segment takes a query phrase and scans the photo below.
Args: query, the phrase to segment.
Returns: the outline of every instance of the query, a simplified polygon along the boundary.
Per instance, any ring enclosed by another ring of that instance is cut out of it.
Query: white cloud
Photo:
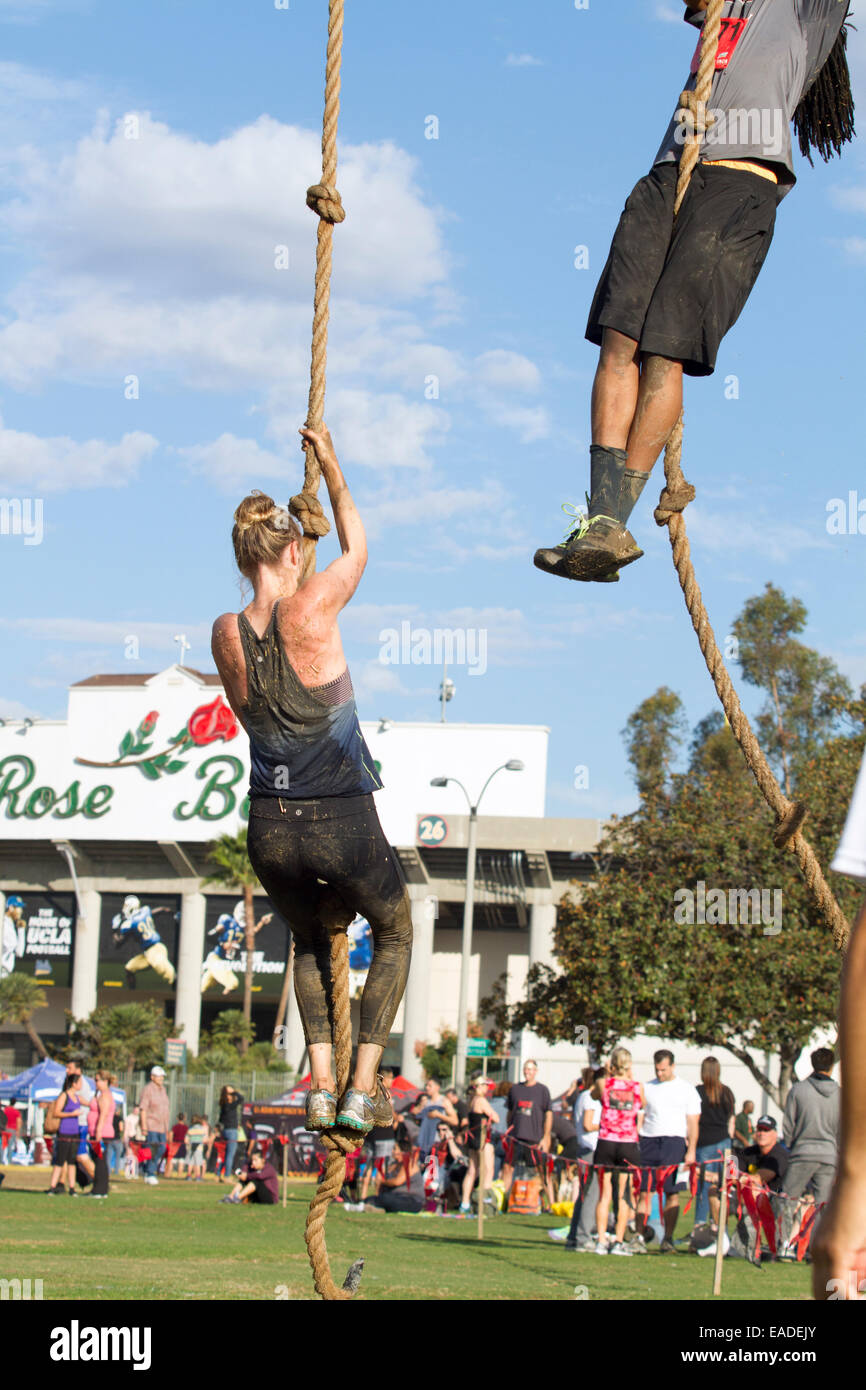
[[[450,522],[469,523],[474,530],[479,521],[493,514],[500,520],[506,501],[506,495],[498,483],[489,483],[481,487],[471,488],[439,487],[417,490],[398,496],[380,497],[366,504],[362,509],[368,531],[372,537],[377,537],[390,528],[416,527],[420,536],[438,546],[440,539],[437,523]]]
[[[18,701],[0,697],[0,719],[9,720],[18,720],[26,718],[39,718],[38,713],[33,708]]]
[[[537,393],[541,386],[541,375],[536,365],[523,355],[502,349],[488,351],[475,358],[473,365],[473,375],[480,385],[488,388],[492,387],[509,393],[515,391]]]
[[[866,238],[858,237],[851,237],[843,240],[843,247],[848,257],[853,260],[861,262],[866,262]],[[864,199],[866,199],[866,190],[864,190]]]
[[[748,552],[758,557],[776,562],[789,562],[794,555],[802,551],[828,549],[831,544],[822,517],[820,525],[809,527],[757,517],[753,520],[745,520],[741,514],[727,516],[720,512],[708,513],[695,507],[688,510],[688,523],[690,536],[709,551],[729,553]]]
[[[89,643],[116,648],[118,655],[116,665],[120,668],[121,656],[128,637],[132,635],[138,638],[142,655],[140,662],[124,662],[130,671],[147,670],[152,659],[148,654],[152,649],[158,652],[177,652],[174,634],[184,631],[193,651],[202,663],[207,652],[206,668],[212,666],[209,652],[211,625],[180,620],[160,623],[138,621],[132,617],[106,620],[72,617],[26,617],[16,618],[0,617],[0,629],[17,632],[45,643]],[[189,658],[192,665],[197,663]]]
[[[158,441],[151,435],[138,431],[124,434],[119,442],[114,444],[96,439],[78,442],[66,436],[42,438],[33,434],[5,428],[0,419],[0,486],[7,492],[18,488],[30,496],[37,492],[101,486],[122,486],[135,476],[140,466],[158,448]]]
[[[263,480],[275,477],[286,480],[292,470],[287,461],[264,449],[253,439],[242,439],[225,432],[212,442],[193,446],[179,447],[170,451],[183,458],[191,472],[205,476],[215,488],[228,494],[235,493],[247,486],[253,486]]]
[[[352,684],[358,701],[370,701],[374,696],[385,695],[395,695],[404,696],[418,694],[404,685],[395,667],[384,665],[375,658],[358,664],[353,663],[351,669]]]
[[[658,0],[654,7],[654,16],[656,20],[667,23],[682,23],[684,16],[684,10],[679,10],[669,3],[663,3],[662,0]]]
[[[32,24],[36,23],[51,12],[79,13],[87,7],[85,0],[0,0],[0,21],[22,24]]]
[[[544,61],[528,53],[517,54],[509,53],[505,60],[505,66],[515,68],[535,67],[543,65]]]
[[[23,147],[17,164],[17,190],[0,215],[0,232],[32,255],[32,269],[8,292],[0,319],[0,380],[23,392],[56,380],[102,386],[134,373],[150,391],[195,390],[253,397],[262,442],[225,433],[180,451],[190,468],[212,469],[220,487],[284,474],[283,450],[299,465],[296,432],[307,392],[317,219],[305,206],[305,190],[321,158],[316,134],[263,117],[212,143],[174,131],[148,114],[131,112],[111,125],[106,115],[59,160]],[[429,206],[416,185],[416,160],[389,142],[342,147],[339,180],[348,220],[335,230],[335,274],[329,349],[328,420],[348,464],[395,469],[428,469],[452,426],[451,407],[463,407],[530,443],[550,433],[539,369],[522,353],[495,348],[471,358],[435,339],[430,327],[454,312],[441,210]],[[274,267],[278,247],[288,247],[288,270]],[[35,100],[42,79],[30,75]]]

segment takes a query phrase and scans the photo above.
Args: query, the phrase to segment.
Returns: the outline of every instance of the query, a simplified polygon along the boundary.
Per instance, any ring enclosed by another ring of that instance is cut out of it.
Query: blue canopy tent
[[[53,1100],[61,1091],[66,1072],[65,1065],[47,1058],[39,1063],[7,1081],[0,1082],[0,1100],[26,1101],[35,1103]],[[111,1087],[112,1093],[118,1105],[125,1106],[126,1094],[124,1090],[118,1087]],[[96,1090],[94,1079],[84,1076],[92,1092]]]

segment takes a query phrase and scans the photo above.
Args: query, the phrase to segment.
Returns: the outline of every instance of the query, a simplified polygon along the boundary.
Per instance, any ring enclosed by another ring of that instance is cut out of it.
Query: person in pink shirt
[[[96,1092],[91,1100],[88,1113],[88,1133],[93,1149],[95,1164],[95,1170],[92,1190],[90,1196],[96,1198],[106,1198],[109,1194],[109,1174],[107,1158],[107,1144],[114,1139],[114,1117],[116,1106],[115,1100],[110,1088],[110,1072],[101,1070],[95,1073]]]
[[[595,1152],[594,1165],[600,1172],[599,1198],[596,1211],[597,1254],[632,1255],[632,1250],[623,1242],[630,1208],[626,1201],[626,1186],[629,1170],[640,1167],[639,1133],[641,1112],[644,1106],[643,1084],[632,1079],[632,1056],[626,1048],[618,1047],[613,1051],[610,1062],[611,1075],[598,1083],[598,1094],[602,1104],[599,1127],[599,1137]],[[612,1194],[612,1171],[617,1172],[619,1198],[614,1243],[610,1244],[607,1232],[608,1215]]]

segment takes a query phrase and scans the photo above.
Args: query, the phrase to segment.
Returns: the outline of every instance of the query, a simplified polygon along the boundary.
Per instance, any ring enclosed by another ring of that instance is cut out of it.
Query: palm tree
[[[291,986],[294,956],[294,939],[292,939],[283,979],[272,1039],[273,1045],[278,1046],[277,1040],[280,1030],[284,1026],[287,1014]],[[282,1048],[284,1054],[286,1049]]]
[[[269,917],[261,919],[258,924],[254,923],[253,891],[260,884],[248,857],[246,829],[242,829],[235,835],[224,834],[209,845],[209,858],[216,867],[215,872],[203,879],[203,883],[222,886],[234,892],[242,892],[245,908],[245,939],[246,959],[244,983],[243,1014],[249,1024],[251,1017],[254,938]],[[241,1053],[245,1055],[249,1046],[249,1040],[244,1038],[241,1042]]]
[[[16,971],[0,979],[0,1022],[12,1021],[23,1026],[31,1042],[41,1057],[45,1058],[49,1054],[32,1023],[32,1016],[37,1010],[47,1007],[48,1000],[44,990],[33,977]]]

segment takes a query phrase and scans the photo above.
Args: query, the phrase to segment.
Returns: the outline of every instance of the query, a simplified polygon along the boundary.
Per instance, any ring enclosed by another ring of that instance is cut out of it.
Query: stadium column
[[[293,990],[289,996],[285,1029],[283,1052],[286,1064],[289,1070],[300,1072],[303,1066],[306,1049],[306,1042],[299,1010]]]
[[[528,963],[530,968],[536,964],[553,966],[555,962],[553,951],[553,941],[557,912],[556,903],[552,901],[552,892],[546,890],[530,890],[528,896],[530,900],[529,942]],[[523,1029],[520,1039],[520,1063],[521,1069],[525,1060],[538,1052],[540,1040],[531,1030]]]
[[[76,921],[70,1010],[74,1019],[85,1019],[97,1008],[97,988],[102,896],[85,878],[78,883],[78,913]]]
[[[202,965],[204,958],[206,898],[197,888],[197,882],[193,880],[184,884],[182,895],[175,1006],[175,1025],[179,1035],[186,1043],[189,1052],[194,1055],[198,1052],[200,1031]]]
[[[546,900],[533,902],[530,909],[529,952],[529,965],[541,964],[554,965],[553,942],[557,911],[556,905],[546,893]]]
[[[429,995],[432,964],[435,920],[437,915],[437,899],[428,893],[426,885],[409,885],[413,929],[413,943],[411,965],[404,998],[404,1015],[401,1069],[401,1074],[414,1084],[421,1084],[422,1072],[420,1061],[415,1054],[415,1043],[427,1037],[429,1018]]]

